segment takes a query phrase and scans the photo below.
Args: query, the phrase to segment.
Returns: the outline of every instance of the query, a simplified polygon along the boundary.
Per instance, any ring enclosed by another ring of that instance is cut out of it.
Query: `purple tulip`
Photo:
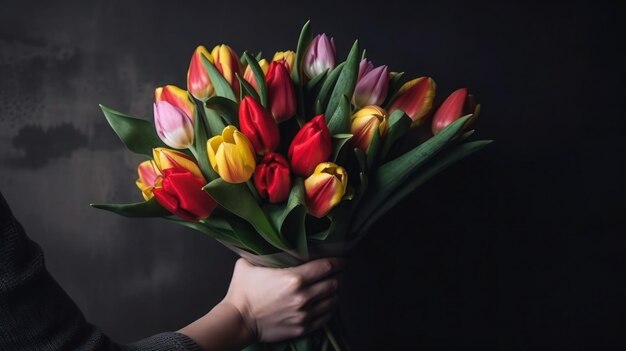
[[[304,57],[304,72],[311,79],[322,73],[335,67],[336,63],[336,52],[333,38],[329,38],[324,34],[318,34],[312,41]]]
[[[194,128],[192,119],[181,109],[173,105],[166,101],[158,101],[154,103],[154,118],[156,130],[158,135],[164,143],[173,148],[180,149],[185,149],[189,147],[193,144],[194,136]]]
[[[354,94],[353,101],[357,108],[358,108],[368,105],[379,105],[383,103],[388,93],[389,81],[389,76],[388,69],[385,65],[374,68],[373,64],[365,59],[360,63],[357,83]]]

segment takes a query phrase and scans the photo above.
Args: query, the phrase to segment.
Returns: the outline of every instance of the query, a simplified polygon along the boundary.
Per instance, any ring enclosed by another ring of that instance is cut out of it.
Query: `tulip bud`
[[[148,160],[139,164],[138,169],[137,169],[139,178],[136,181],[136,186],[140,189],[145,200],[150,200],[153,196],[153,190],[156,185],[158,178],[162,175],[160,171],[156,165],[153,160]]]
[[[279,61],[284,60],[287,66],[287,68],[290,72],[293,68],[296,57],[296,53],[293,51],[287,50],[289,51],[280,51],[276,52],[273,58],[273,61]]]
[[[236,74],[241,75],[241,64],[237,54],[227,45],[222,44],[214,47],[212,51],[212,55],[215,61],[215,65],[217,69],[231,86],[236,96],[239,96],[239,83]]]
[[[388,116],[385,110],[378,106],[372,105],[368,105],[357,111],[351,118],[351,132],[353,135],[352,141],[354,145],[362,150],[367,152],[374,136],[378,131],[380,137],[383,137],[387,133]]]
[[[205,101],[214,94],[214,88],[202,60],[202,56],[206,57],[211,63],[215,62],[212,56],[204,46],[198,46],[192,56],[187,74],[187,89],[197,100]]]
[[[311,79],[322,73],[335,67],[336,63],[335,45],[333,38],[329,38],[324,34],[318,34],[312,41],[304,56],[304,72]]]
[[[224,181],[231,183],[240,183],[248,181],[254,172],[256,164],[254,154],[254,150],[250,142],[244,134],[238,131],[236,127],[229,125],[224,128],[221,135],[215,136],[208,140],[207,144],[209,160],[211,165]]]
[[[340,202],[346,191],[348,180],[348,175],[345,169],[331,162],[324,162],[315,167],[314,173],[306,179],[304,183],[306,195],[306,203],[309,213],[317,218],[321,218],[328,214],[329,211]]]
[[[204,178],[198,166],[193,158],[183,153],[178,151],[161,147],[153,149],[153,158],[155,163],[159,170],[163,171],[170,168],[183,168],[191,172],[195,177]]]
[[[288,156],[291,167],[293,173],[300,176],[306,177],[312,174],[317,165],[328,160],[332,152],[332,145],[330,133],[325,121],[324,115],[318,115],[310,121],[303,125],[294,138],[288,150]]]
[[[193,120],[181,109],[165,101],[158,101],[154,103],[154,118],[156,131],[161,140],[170,147],[178,149],[185,149],[193,144],[194,136],[194,131]]]
[[[400,88],[389,109],[389,114],[390,114],[399,109],[405,112],[412,120],[412,126],[418,126],[424,118],[431,110],[435,94],[436,84],[430,77],[420,77],[406,83]]]
[[[468,95],[468,92],[466,88],[462,88],[455,91],[449,96],[445,100],[434,115],[432,123],[432,130],[433,134],[437,134],[454,121],[465,115],[472,113],[473,115],[467,123],[466,126],[473,122],[477,118],[480,106],[476,104],[471,95]]]
[[[372,64],[363,59],[360,64],[358,77],[353,98],[353,101],[357,108],[367,105],[379,105],[383,103],[388,93],[389,81],[389,75],[387,66],[381,66],[374,68]]]
[[[272,115],[276,121],[281,122],[290,118],[296,114],[296,99],[294,87],[288,70],[286,67],[285,61],[275,61],[270,64],[266,78],[268,102]]]
[[[278,145],[280,140],[278,127],[273,117],[260,103],[250,96],[246,96],[241,102],[239,108],[239,119],[241,131],[248,139],[251,143],[256,153],[262,155],[275,149]]]
[[[159,178],[158,185],[153,191],[154,196],[160,205],[172,213],[188,221],[195,221],[209,217],[218,204],[202,189],[206,182],[203,177],[197,177],[187,169],[179,167],[164,169],[162,178]]]
[[[184,90],[176,86],[172,85],[167,85],[163,87],[157,87],[154,92],[155,102],[165,101],[178,108],[184,111],[188,117],[190,117],[193,121],[195,107],[193,102],[190,99],[188,93]]]
[[[291,176],[288,163],[282,155],[274,152],[268,152],[257,166],[253,178],[255,187],[260,196],[271,203],[279,203],[287,200],[291,189]]]
[[[250,66],[248,65],[245,70],[244,74],[244,78],[254,89],[258,91],[258,89],[256,81],[252,70]],[[266,59],[262,59],[258,62],[264,74],[268,74],[267,73],[269,66],[269,65]]]

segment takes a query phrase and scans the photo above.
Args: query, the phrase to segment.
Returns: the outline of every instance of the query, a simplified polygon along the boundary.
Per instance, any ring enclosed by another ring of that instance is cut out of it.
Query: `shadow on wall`
[[[75,126],[70,123],[64,123],[62,124],[45,129],[41,126],[29,125],[22,127],[18,132],[11,140],[12,146],[21,152],[21,156],[10,158],[5,160],[6,164],[24,168],[35,169],[39,168],[47,164],[50,160],[60,157],[69,157],[73,151],[88,146],[88,137],[79,131]]]

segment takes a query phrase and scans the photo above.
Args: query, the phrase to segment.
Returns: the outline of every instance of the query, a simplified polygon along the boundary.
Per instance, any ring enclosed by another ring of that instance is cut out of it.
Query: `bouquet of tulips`
[[[425,181],[453,163],[485,146],[489,141],[468,141],[470,124],[477,118],[479,107],[465,89],[456,90],[434,110],[435,82],[429,77],[409,79],[402,73],[390,71],[387,66],[374,66],[355,42],[344,62],[337,63],[334,40],[323,34],[313,37],[308,22],[302,29],[295,51],[277,52],[271,61],[245,51],[240,58],[228,45],[216,45],[211,52],[201,45],[193,53],[187,75],[187,90],[170,85],[155,89],[154,122],[134,118],[101,106],[108,122],[130,151],[147,156],[147,160],[139,164],[137,184],[145,201],[129,204],[101,204],[92,206],[130,217],[159,217],[199,231],[219,241],[256,265],[286,267],[324,256],[345,254],[381,216]],[[289,343],[263,346],[272,350],[345,349],[336,327],[326,327],[323,331]]]

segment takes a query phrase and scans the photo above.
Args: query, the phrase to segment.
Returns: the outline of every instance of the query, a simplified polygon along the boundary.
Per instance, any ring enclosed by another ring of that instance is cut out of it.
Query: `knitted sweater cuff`
[[[201,348],[189,337],[180,333],[174,332],[164,332],[125,346],[122,349],[126,351],[138,350],[145,351],[171,350],[190,351],[201,351]]]

